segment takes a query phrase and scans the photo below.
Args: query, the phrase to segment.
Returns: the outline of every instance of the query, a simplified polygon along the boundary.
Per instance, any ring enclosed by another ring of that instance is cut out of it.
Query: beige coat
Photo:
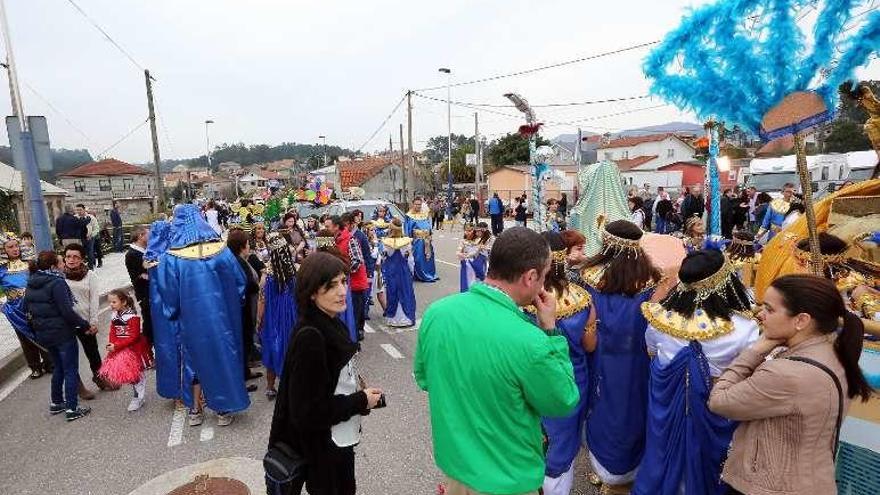
[[[838,391],[829,375],[813,365],[783,358],[794,356],[806,357],[823,364],[836,374],[843,388],[845,416],[849,403],[845,372],[834,351],[833,336],[818,336],[807,340],[769,360],[750,348],[743,351],[719,378],[710,395],[709,408],[717,414],[741,422],[735,432],[722,475],[723,480],[741,492],[751,495],[832,495],[837,493],[834,472],[833,446],[838,412]]]

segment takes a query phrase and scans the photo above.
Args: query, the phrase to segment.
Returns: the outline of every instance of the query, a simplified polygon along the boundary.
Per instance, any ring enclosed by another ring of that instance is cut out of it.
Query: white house
[[[597,147],[597,156],[599,160],[605,160],[614,161],[623,173],[630,170],[652,171],[669,164],[692,159],[695,150],[691,144],[674,134],[667,133],[642,136],[619,138]]]
[[[250,172],[241,176],[238,180],[242,190],[249,190],[260,187],[266,187],[267,181],[264,177],[255,173]]]

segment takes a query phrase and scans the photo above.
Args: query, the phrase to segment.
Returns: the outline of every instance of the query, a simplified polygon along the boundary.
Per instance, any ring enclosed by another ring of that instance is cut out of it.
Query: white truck
[[[847,180],[858,181],[868,179],[877,161],[877,155],[873,150],[839,153],[807,156],[807,164],[815,197],[820,197],[835,190]],[[755,187],[758,191],[766,192],[772,195],[779,194],[784,183],[792,183],[799,191],[800,183],[796,171],[796,158],[793,154],[774,158],[757,158],[750,161],[749,174],[746,185]]]

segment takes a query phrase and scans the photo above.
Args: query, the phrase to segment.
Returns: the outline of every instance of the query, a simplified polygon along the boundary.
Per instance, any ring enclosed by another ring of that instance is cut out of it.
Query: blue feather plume
[[[701,119],[716,118],[758,133],[763,115],[788,95],[797,91],[815,91],[823,97],[829,109],[836,109],[839,84],[852,77],[856,68],[865,64],[880,46],[880,11],[872,13],[855,34],[848,34],[847,23],[854,20],[854,7],[864,3],[856,0],[825,0],[821,4],[817,18],[808,37],[799,25],[797,15],[817,2],[810,0],[721,0],[689,11],[679,26],[668,34],[660,45],[649,53],[642,66],[646,75],[652,82],[650,92],[683,109],[693,111]],[[835,63],[837,47],[843,52]]]

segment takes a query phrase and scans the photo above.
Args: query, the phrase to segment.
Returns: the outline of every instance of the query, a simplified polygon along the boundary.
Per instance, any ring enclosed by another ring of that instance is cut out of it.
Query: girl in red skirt
[[[148,343],[141,333],[141,320],[134,308],[134,303],[131,297],[123,290],[117,289],[111,291],[108,295],[108,301],[113,314],[110,325],[109,342],[106,347],[108,353],[99,372],[101,377],[114,384],[133,384],[134,395],[128,407],[129,413],[138,410],[145,403],[145,390],[146,380],[143,370],[150,365],[152,358]]]

